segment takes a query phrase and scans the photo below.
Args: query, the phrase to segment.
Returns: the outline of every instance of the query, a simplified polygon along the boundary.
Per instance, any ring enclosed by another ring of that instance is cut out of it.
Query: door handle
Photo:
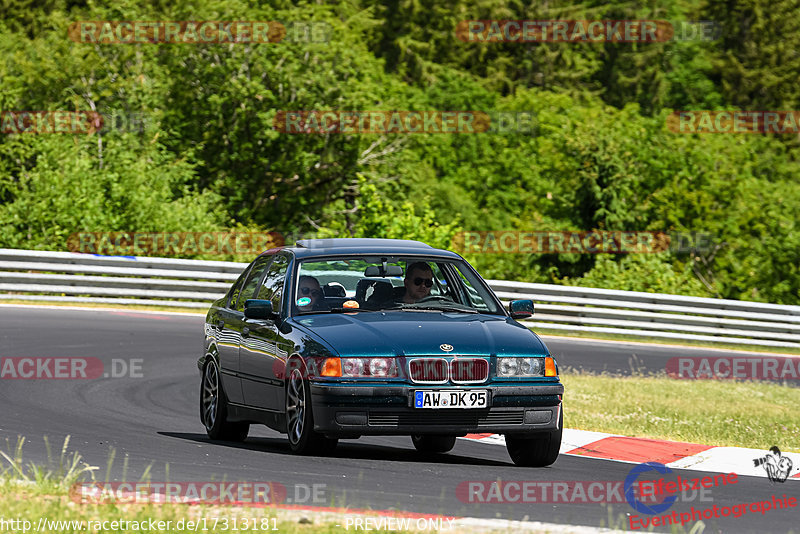
[[[250,333],[250,328],[245,326],[242,330],[242,336],[244,337],[248,337]]]

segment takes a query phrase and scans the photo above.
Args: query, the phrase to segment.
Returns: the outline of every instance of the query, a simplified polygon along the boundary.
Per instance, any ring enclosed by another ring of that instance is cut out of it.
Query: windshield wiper
[[[334,308],[325,309],[302,311],[299,312],[298,315],[318,314],[329,313],[344,313],[366,311],[370,312],[378,310],[364,308],[354,308],[332,307]]]
[[[396,303],[390,306],[381,306],[377,309],[373,309],[373,311],[399,310],[403,309],[407,306],[404,304],[398,304]]]
[[[411,311],[418,310],[428,310],[448,312],[453,312],[470,313],[477,314],[479,311],[469,308],[465,308],[450,306],[423,306],[409,305],[403,308],[403,309]]]
[[[360,312],[365,311],[370,312],[377,311],[372,309],[364,308],[351,308],[336,307],[329,309],[330,313],[339,313]]]

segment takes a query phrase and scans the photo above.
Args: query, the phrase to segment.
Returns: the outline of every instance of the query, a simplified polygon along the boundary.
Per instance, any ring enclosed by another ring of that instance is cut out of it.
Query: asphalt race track
[[[96,475],[97,480],[138,481],[149,465],[152,481],[165,481],[174,481],[272,481],[285,485],[292,500],[294,485],[325,484],[325,501],[317,504],[365,509],[390,509],[455,516],[533,520],[600,527],[608,524],[610,515],[627,526],[627,514],[635,512],[627,503],[601,504],[571,503],[469,503],[458,500],[455,489],[461,482],[473,480],[556,481],[622,481],[629,474],[632,464],[563,456],[550,468],[528,469],[513,467],[504,447],[459,439],[451,454],[425,458],[416,453],[408,437],[381,437],[342,441],[335,453],[327,457],[300,457],[290,454],[284,437],[263,427],[254,427],[245,444],[210,443],[198,416],[200,374],[195,364],[202,351],[202,317],[117,311],[63,310],[0,306],[0,357],[93,357],[102,360],[106,371],[112,368],[112,360],[142,359],[140,376],[90,379],[0,379],[0,448],[6,449],[5,437],[13,444],[19,435],[27,438],[23,458],[39,463],[48,461],[42,436],[47,436],[56,455],[66,435],[71,435],[70,450],[78,450],[87,462],[102,468]],[[645,369],[658,370],[682,349],[555,339],[547,342],[560,364],[595,371],[630,372],[632,356]],[[732,506],[784,495],[800,498],[800,482],[771,483],[765,478],[739,477],[738,484],[712,489],[713,502],[677,502],[672,509],[680,513],[695,508]],[[797,532],[797,508],[706,521],[706,532]],[[695,471],[674,471],[678,476],[694,478],[705,475]],[[685,350],[693,355],[724,355],[720,351]],[[105,472],[112,447],[117,453],[109,474]],[[565,392],[566,423],[569,427],[569,391]],[[656,527],[656,531],[669,532],[669,527]],[[127,458],[127,471],[123,473],[123,458]]]

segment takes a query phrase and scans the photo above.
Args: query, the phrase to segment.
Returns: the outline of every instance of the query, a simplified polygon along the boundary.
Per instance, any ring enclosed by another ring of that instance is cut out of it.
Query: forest
[[[438,247],[452,248],[473,232],[629,232],[704,237],[704,246],[665,247],[659,253],[467,251],[463,255],[487,278],[800,304],[800,171],[798,134],[790,128],[763,132],[682,131],[671,122],[677,112],[791,111],[800,109],[799,0],[657,0],[649,2],[466,0],[335,0],[330,2],[145,0],[2,0],[0,10],[0,247],[66,251],[79,232],[240,232],[299,237],[383,237],[421,240]],[[525,124],[468,133],[319,129],[292,132],[275,126],[286,113],[312,110],[339,112],[469,112],[490,117],[525,117]],[[188,42],[149,42],[146,37],[122,43],[111,33],[80,33],[80,21],[260,21],[250,24],[251,38]],[[653,39],[511,38],[519,35],[469,21],[622,21],[655,21],[674,29]],[[16,118],[22,113],[64,112],[61,131],[25,127]],[[250,261],[254,254],[183,252],[180,257]]]

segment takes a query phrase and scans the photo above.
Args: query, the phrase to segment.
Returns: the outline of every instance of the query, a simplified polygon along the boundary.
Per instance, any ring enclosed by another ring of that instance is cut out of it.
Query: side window
[[[262,256],[257,259],[250,272],[239,296],[235,309],[242,312],[244,311],[244,304],[247,299],[254,298],[255,289],[266,267],[272,259],[272,256]]]
[[[468,300],[468,304],[475,308],[480,309],[478,310],[494,311],[494,306],[490,307],[482,297],[466,276],[462,273],[460,269],[456,268],[454,269],[458,274],[461,282],[466,292],[465,296]]]
[[[248,269],[246,268],[229,291],[228,296],[226,303],[226,308],[233,308],[236,304],[238,297],[247,274],[248,274]]]
[[[272,301],[274,311],[280,313],[284,282],[289,262],[287,257],[283,255],[277,255],[268,270],[265,278],[255,298]]]
[[[431,289],[430,295],[434,296],[443,295],[449,295],[447,281],[445,276],[441,269],[440,265],[436,263],[428,263],[432,268],[434,285]]]

